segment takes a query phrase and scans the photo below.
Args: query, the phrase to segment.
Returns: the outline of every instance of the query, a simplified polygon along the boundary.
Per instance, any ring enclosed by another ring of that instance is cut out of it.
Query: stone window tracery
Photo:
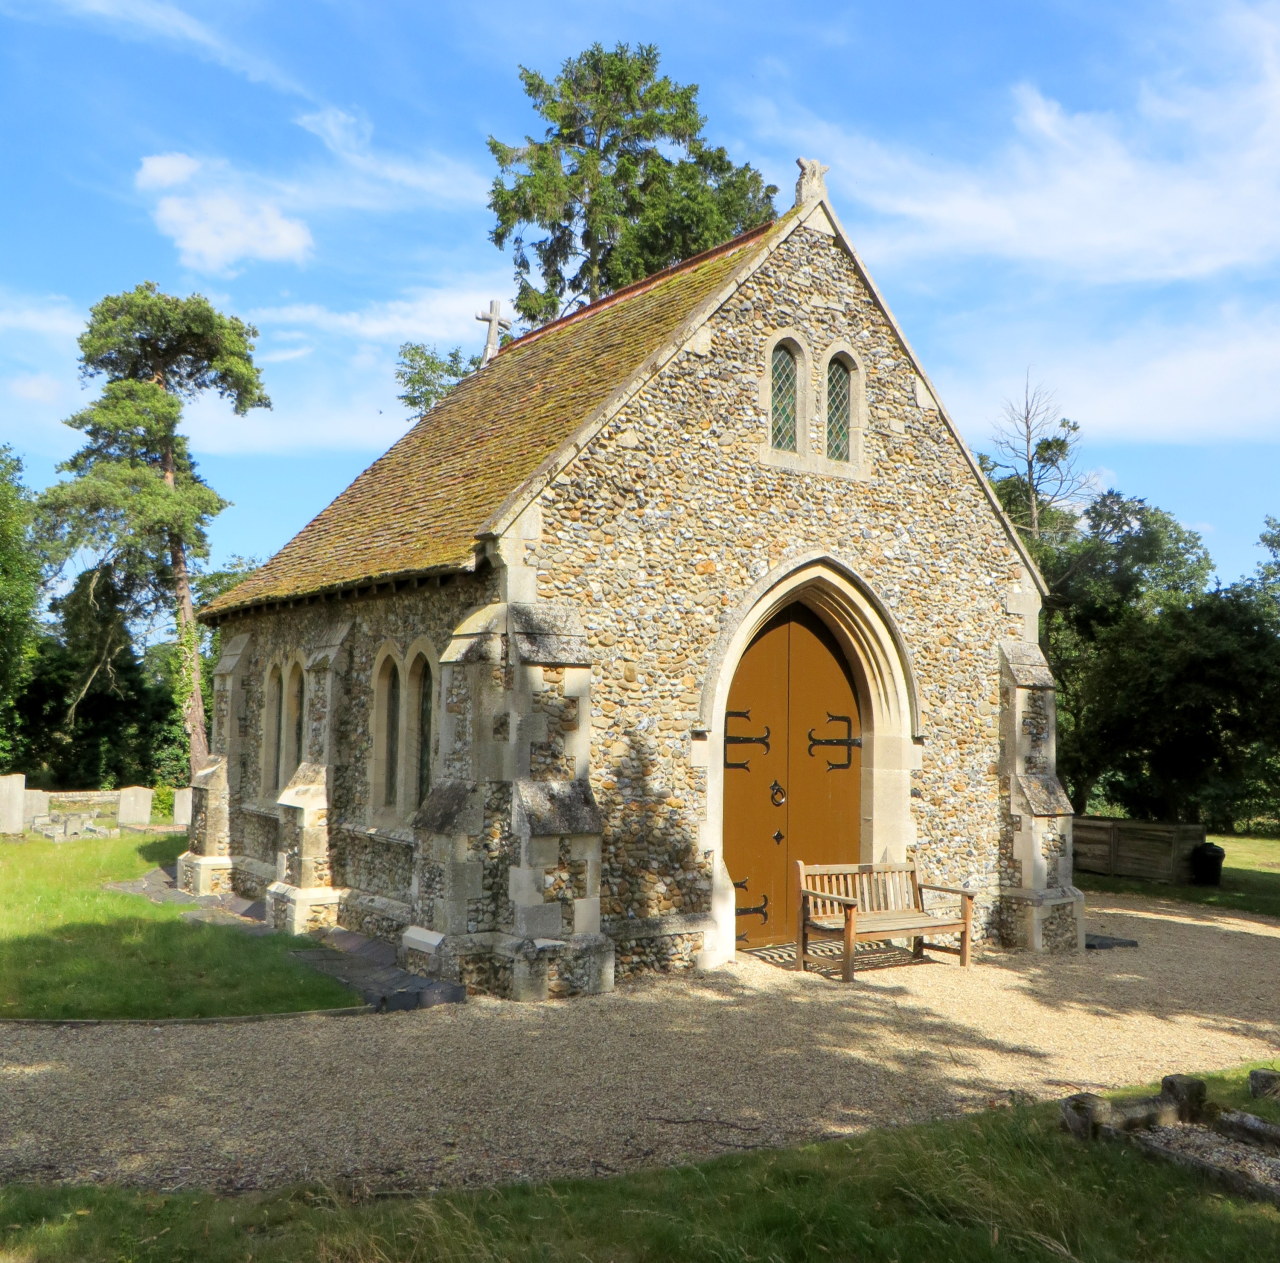
[[[280,788],[287,783],[303,759],[305,752],[304,730],[305,716],[305,675],[300,665],[295,663],[289,674],[286,702],[283,708],[282,722],[283,734],[281,744],[283,751],[278,779]]]

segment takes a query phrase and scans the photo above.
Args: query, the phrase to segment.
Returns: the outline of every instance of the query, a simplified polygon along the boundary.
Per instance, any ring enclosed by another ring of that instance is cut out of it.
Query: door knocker
[[[770,788],[770,801],[775,807],[783,805],[787,800],[787,794],[785,789],[775,779]]]

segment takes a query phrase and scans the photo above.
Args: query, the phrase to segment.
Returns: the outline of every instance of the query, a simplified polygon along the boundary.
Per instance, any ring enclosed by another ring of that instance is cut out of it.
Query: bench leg
[[[846,907],[843,934],[843,957],[842,980],[850,983],[854,977],[854,949],[856,938],[856,909]]]
[[[801,972],[806,972],[806,956],[808,943],[807,920],[807,901],[802,897],[799,912],[799,922],[797,940],[797,955],[796,968]]]
[[[913,948],[913,957],[918,960],[923,958],[925,947],[925,941],[922,935],[914,937]]]

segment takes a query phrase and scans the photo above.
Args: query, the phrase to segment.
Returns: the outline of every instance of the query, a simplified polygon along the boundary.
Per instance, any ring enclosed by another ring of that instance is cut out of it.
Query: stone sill
[[[639,940],[685,934],[716,932],[716,919],[709,913],[694,914],[672,913],[665,916],[646,918],[609,918],[601,921],[601,932],[612,939]]]
[[[371,826],[346,822],[339,822],[333,826],[335,832],[362,838],[368,838],[376,841],[411,847],[416,846],[416,840],[411,832],[391,832],[380,826]]]

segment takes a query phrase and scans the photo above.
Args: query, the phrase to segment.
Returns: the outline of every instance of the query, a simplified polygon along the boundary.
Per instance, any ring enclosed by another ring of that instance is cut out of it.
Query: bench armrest
[[[856,909],[859,903],[856,899],[827,893],[802,887],[800,891],[800,895],[825,900],[840,905]]]
[[[918,887],[922,891],[926,890],[954,895],[972,899],[976,896],[976,892],[968,889],[946,885],[921,882]]]

